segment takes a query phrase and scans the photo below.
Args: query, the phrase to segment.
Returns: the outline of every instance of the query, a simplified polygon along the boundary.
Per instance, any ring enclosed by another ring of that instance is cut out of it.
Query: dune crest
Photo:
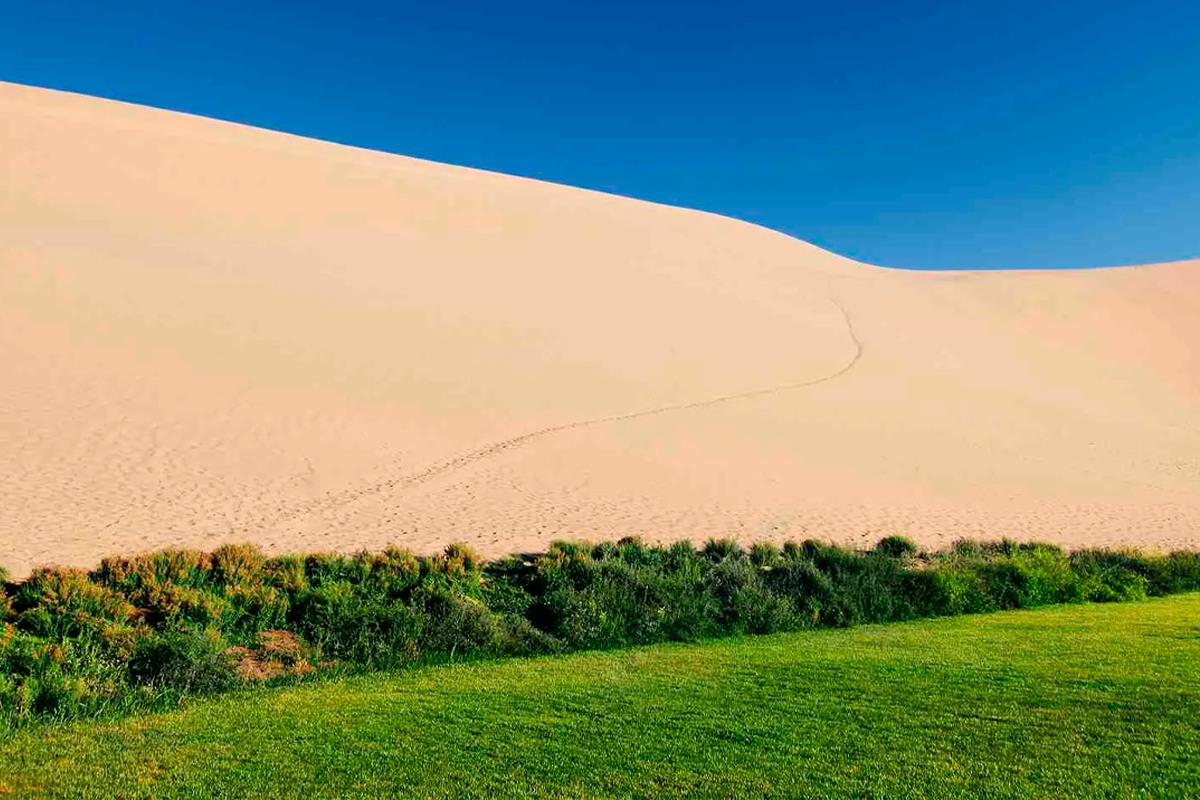
[[[489,554],[539,548],[552,538],[830,538],[851,544],[901,532],[934,546],[962,536],[1037,538],[1072,545],[1193,546],[1200,539],[1200,262],[1070,272],[916,273],[864,266],[781,234],[718,216],[87,97],[0,83],[0,561],[18,573],[46,561],[89,566],[105,555],[168,546],[209,548],[228,541],[255,541],[271,551],[374,549],[393,542],[423,551],[466,540]]]

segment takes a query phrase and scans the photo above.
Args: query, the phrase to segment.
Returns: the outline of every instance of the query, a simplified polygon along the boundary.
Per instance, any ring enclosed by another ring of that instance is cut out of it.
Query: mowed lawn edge
[[[415,669],[260,690],[192,702],[182,710],[112,722],[41,725],[0,735],[0,793],[38,797],[805,797],[1188,798],[1200,793],[1200,593],[1127,604],[1093,604],[637,648],[630,650]]]

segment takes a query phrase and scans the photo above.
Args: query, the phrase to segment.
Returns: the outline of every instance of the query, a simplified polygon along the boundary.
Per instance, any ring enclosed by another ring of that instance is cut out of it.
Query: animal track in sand
[[[633,420],[674,412],[706,408],[726,403],[811,387],[834,380],[848,373],[862,359],[864,348],[849,313],[834,291],[832,275],[826,275],[826,296],[841,315],[853,349],[851,357],[838,369],[815,378],[694,401],[661,406],[629,413],[569,422],[532,431],[485,446],[433,464],[415,473],[397,476],[365,486],[330,495],[280,516],[248,527],[270,528],[318,513],[330,511],[364,498],[392,490],[406,490],[536,441],[566,431]]]

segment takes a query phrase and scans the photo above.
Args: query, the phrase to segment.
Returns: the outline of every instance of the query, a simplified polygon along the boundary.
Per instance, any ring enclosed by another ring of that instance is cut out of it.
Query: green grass
[[[0,794],[65,797],[555,797],[1200,798],[1200,593],[1129,604],[1096,604],[735,639],[692,645],[661,645],[635,650],[417,669],[240,693],[192,703],[183,710],[114,722],[38,725],[0,735]]]

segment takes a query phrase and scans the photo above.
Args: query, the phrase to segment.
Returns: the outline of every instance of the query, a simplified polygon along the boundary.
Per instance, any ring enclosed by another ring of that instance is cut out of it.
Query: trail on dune
[[[846,363],[829,373],[808,380],[783,384],[695,401],[668,405],[622,414],[569,422],[532,431],[487,445],[431,465],[416,473],[398,476],[366,486],[334,494],[268,522],[259,523],[257,527],[271,527],[313,514],[329,511],[366,497],[388,491],[409,489],[536,441],[565,431],[644,418],[674,412],[711,407],[726,403],[816,386],[837,379],[851,370],[862,358],[863,346],[847,310],[834,291],[833,276],[827,276],[827,297],[840,313],[854,351]]]

